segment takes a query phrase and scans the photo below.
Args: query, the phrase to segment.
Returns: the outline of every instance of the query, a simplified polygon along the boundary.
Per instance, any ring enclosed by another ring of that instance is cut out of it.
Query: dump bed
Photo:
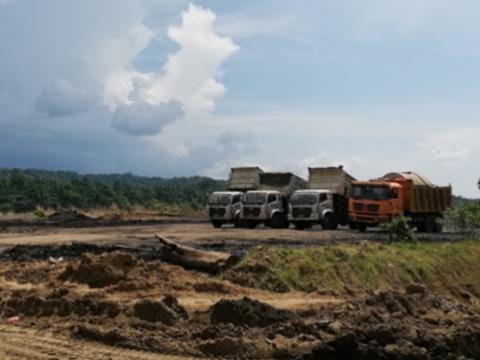
[[[325,167],[309,168],[309,180],[308,185],[310,189],[315,189],[328,190],[334,193],[339,194],[345,196],[349,196],[352,185],[352,181],[357,180],[345,171],[342,166],[338,167]]]
[[[288,172],[278,172],[274,173],[271,172],[267,173],[260,173],[260,183],[259,190],[269,190],[278,191],[287,196],[290,196],[294,191],[302,189],[307,189],[308,185],[307,181],[300,177],[292,173]]]
[[[452,187],[441,187],[419,186],[414,185],[411,189],[409,203],[409,213],[443,213],[452,203]]]
[[[260,175],[264,171],[259,167],[237,167],[231,169],[230,177],[227,184],[227,189],[230,191],[240,191],[245,192],[250,190],[254,190],[258,189],[260,181]]]
[[[404,200],[404,207],[406,212],[411,214],[420,213],[432,213],[439,214],[444,212],[452,203],[452,186],[444,187],[435,186],[429,179],[409,170],[408,172],[399,172],[389,173],[380,178],[383,180],[397,183],[403,186]]]

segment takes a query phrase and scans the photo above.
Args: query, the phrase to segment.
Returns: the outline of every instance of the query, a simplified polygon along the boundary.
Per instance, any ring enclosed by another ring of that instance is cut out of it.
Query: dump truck
[[[210,221],[214,227],[219,228],[224,224],[232,224],[238,227],[240,224],[240,215],[244,193],[249,190],[258,189],[260,180],[259,177],[263,170],[258,167],[237,167],[231,169],[229,178],[227,182],[227,191],[221,191],[212,193],[209,198],[207,208]]]
[[[246,192],[240,217],[243,223],[250,228],[255,228],[259,223],[274,228],[285,228],[289,226],[288,215],[288,205],[290,196],[295,190],[307,188],[307,181],[300,177],[288,172],[271,172],[260,174],[260,182],[258,190],[250,191]]]
[[[452,205],[452,186],[439,187],[432,184],[428,179],[413,172],[395,172],[387,174],[381,178],[368,181],[354,181],[352,185],[352,193],[349,203],[349,217],[359,230],[363,231],[370,226],[374,227],[383,222],[390,221],[394,216],[405,215],[412,219],[412,226],[416,227],[419,232],[442,232],[441,219],[445,210]]]
[[[289,220],[299,231],[320,224],[324,230],[333,230],[337,228],[339,224],[346,225],[349,223],[348,212],[348,199],[351,192],[352,182],[356,179],[343,169],[343,165],[338,167],[327,167],[309,168],[308,190],[298,190],[293,193],[290,199],[289,208]]]

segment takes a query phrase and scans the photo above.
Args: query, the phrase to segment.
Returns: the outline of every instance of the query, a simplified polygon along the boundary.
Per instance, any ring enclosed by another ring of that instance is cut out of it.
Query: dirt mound
[[[181,319],[185,319],[189,317],[186,311],[178,302],[175,297],[168,296],[160,301],[149,300],[147,299],[136,302],[134,306],[134,315],[140,319],[151,322],[161,322],[165,324],[172,325]]]
[[[60,280],[64,281],[68,280],[83,284],[87,284],[92,288],[101,288],[116,284],[127,279],[127,275],[130,270],[137,265],[137,261],[135,257],[129,253],[119,252],[113,252],[113,253],[96,256],[88,254],[82,255],[79,263],[75,265],[69,264],[59,278]]]
[[[58,316],[62,317],[73,316],[84,316],[88,315],[97,316],[105,316],[109,318],[115,318],[124,310],[118,303],[102,299],[98,299],[91,296],[87,296],[71,299],[67,296],[68,290],[63,288],[62,291],[56,290],[46,296],[40,296],[32,290],[21,290],[13,291],[10,295],[0,302],[0,312],[6,316],[23,315],[29,317],[43,317]]]
[[[302,359],[384,359],[388,360],[427,359],[456,359],[463,355],[469,358],[480,358],[480,317],[477,311],[467,304],[445,297],[428,293],[422,287],[410,286],[407,293],[392,291],[384,291],[373,294],[362,301],[353,301],[329,314],[332,319],[323,329],[333,338],[320,344]]]
[[[54,213],[47,218],[49,222],[61,223],[82,222],[91,222],[95,220],[95,218],[89,216],[74,209],[68,210],[61,210]]]
[[[252,327],[265,327],[276,323],[294,321],[301,321],[301,318],[291,311],[278,309],[270,305],[245,297],[243,299],[237,300],[221,300],[212,306],[210,310],[210,319],[213,324],[226,323],[230,323],[236,325]]]
[[[217,357],[230,357],[234,356],[237,358],[243,358],[242,354],[244,351],[244,345],[242,339],[229,337],[230,336],[225,336],[219,338],[206,341],[201,343],[198,347],[200,351],[205,354]]]

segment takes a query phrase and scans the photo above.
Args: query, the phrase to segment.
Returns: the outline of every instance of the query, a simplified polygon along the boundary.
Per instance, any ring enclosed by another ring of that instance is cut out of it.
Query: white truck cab
[[[286,198],[279,191],[269,190],[259,190],[255,191],[248,191],[244,197],[241,215],[241,219],[248,227],[253,228],[261,223],[274,228],[288,227],[288,203]]]
[[[290,198],[289,209],[289,221],[292,222],[297,229],[302,229],[309,228],[316,224],[320,224],[325,229],[336,229],[339,221],[336,210],[334,195],[330,190],[311,189],[309,190],[299,190],[294,192]]]
[[[224,224],[234,224],[235,226],[239,226],[240,215],[242,206],[243,194],[242,192],[232,191],[219,191],[211,194],[208,200],[207,208],[210,220],[213,226],[217,228],[221,227]]]

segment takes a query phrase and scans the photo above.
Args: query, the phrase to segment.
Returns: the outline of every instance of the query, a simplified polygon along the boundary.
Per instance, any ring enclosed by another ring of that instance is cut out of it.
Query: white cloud
[[[229,37],[219,37],[213,30],[213,25],[216,15],[210,11],[189,3],[188,9],[182,15],[182,24],[178,27],[170,27],[168,31],[169,38],[177,43],[181,47],[176,53],[170,56],[163,70],[163,74],[154,77],[150,85],[143,89],[145,100],[151,104],[156,104],[173,99],[182,101],[187,113],[194,114],[213,111],[215,100],[225,94],[225,86],[215,79],[222,63],[235,52],[238,48]]]
[[[472,128],[462,128],[436,133],[426,136],[424,140],[417,144],[420,150],[429,154],[432,160],[448,167],[471,162],[473,153],[480,154],[480,145],[478,139],[480,139],[480,127],[474,127]]]

